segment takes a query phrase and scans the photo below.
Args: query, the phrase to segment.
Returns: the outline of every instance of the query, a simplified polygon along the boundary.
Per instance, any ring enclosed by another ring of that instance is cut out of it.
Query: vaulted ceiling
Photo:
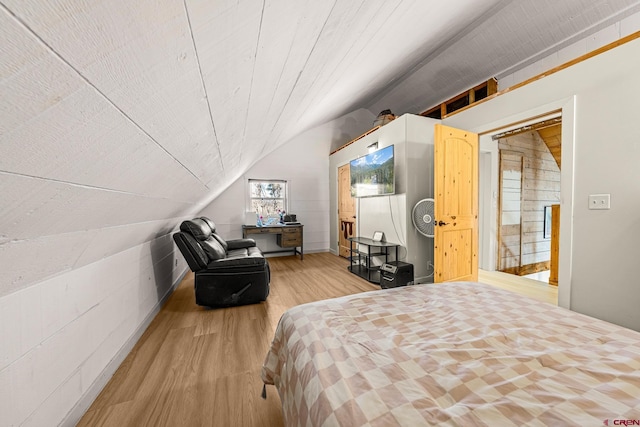
[[[639,0],[459,0],[452,2],[425,0],[342,0],[320,1],[290,0],[148,0],[126,1],[53,0],[45,1],[0,0],[0,258],[7,267],[0,281],[0,296],[56,273],[81,266],[167,232],[175,226],[175,219],[198,211],[264,155],[304,131],[362,107],[375,114],[390,107],[394,113],[419,112],[493,76],[506,75],[640,11]],[[37,269],[23,259],[32,255],[53,259]]]

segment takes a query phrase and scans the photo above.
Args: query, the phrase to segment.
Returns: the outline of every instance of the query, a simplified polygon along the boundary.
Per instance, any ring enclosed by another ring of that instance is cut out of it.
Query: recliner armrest
[[[228,251],[238,249],[243,249],[256,246],[256,243],[254,239],[236,239],[234,240],[227,240],[228,250]]]
[[[256,271],[265,268],[266,260],[264,257],[256,255],[255,256],[230,257],[213,261],[209,263],[204,271],[206,273],[210,273],[230,271]]]

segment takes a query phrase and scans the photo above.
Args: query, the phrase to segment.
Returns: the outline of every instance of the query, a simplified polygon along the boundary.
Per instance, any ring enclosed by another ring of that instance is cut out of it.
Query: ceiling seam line
[[[219,157],[220,165],[223,172],[224,172],[224,164],[222,156],[222,152],[219,139],[218,140],[217,132],[214,120],[209,97],[203,75],[202,68],[196,44],[189,12],[186,2],[188,0],[183,0],[183,4],[185,11],[189,32],[193,47],[196,61],[198,67],[198,71],[208,110],[210,119],[214,134],[215,141]]]
[[[352,49],[355,45],[355,43],[351,45],[351,46],[343,56],[341,60],[337,62],[336,68],[331,72],[330,76],[334,75],[336,71],[338,66],[342,64],[342,62],[346,60],[345,58],[350,57],[353,59],[350,63],[353,62],[354,58],[358,57],[359,53],[363,51],[363,47],[357,55],[349,55]],[[312,104],[307,104],[303,112],[297,116],[298,118],[302,116],[307,112],[311,105]],[[389,15],[389,17],[393,15],[399,6],[402,0],[400,0],[396,5],[393,10]],[[345,114],[350,111],[354,111],[347,108],[340,110],[342,112],[338,116]],[[376,14],[372,14],[369,20],[369,24],[372,22]],[[335,79],[331,77],[326,79],[325,83],[331,81],[335,81]],[[381,3],[377,10],[379,12],[383,6]],[[361,4],[358,12],[362,6],[366,0],[364,0]],[[346,112],[343,110],[348,110]],[[278,137],[281,135],[279,133]]]
[[[249,111],[251,103],[251,99],[252,95],[255,72],[260,40],[261,38],[263,21],[265,9],[265,0],[262,0],[262,6],[260,20],[258,31],[258,36],[256,41],[254,61],[253,62],[249,92],[243,130],[240,153],[240,158],[241,162],[244,150],[246,135],[247,126],[249,115]]]
[[[337,69],[342,63],[344,59],[351,51],[355,43],[352,43],[345,53],[337,63],[335,67],[334,67],[332,71],[322,84],[322,87],[324,87],[328,81],[329,82],[334,81],[333,76]],[[298,113],[297,118],[302,117],[309,109],[314,103],[310,102],[305,106],[303,111]],[[314,80],[307,94],[309,94],[314,87],[315,87],[318,80]],[[356,11],[356,15],[357,15],[366,0],[362,0],[360,5]],[[325,68],[325,63],[322,68],[321,72],[317,73],[320,75]],[[382,6],[381,3],[377,10],[379,11]],[[370,18],[369,23],[373,18],[375,14]],[[321,90],[320,93],[324,93]],[[278,137],[282,134],[280,133]]]
[[[271,111],[273,104],[274,99],[275,99],[278,92],[284,71],[288,63],[291,53],[293,47],[294,41],[296,38],[294,35],[291,39],[287,53],[286,59],[283,61],[275,88],[273,92],[273,96],[270,97],[270,100],[265,117],[268,117]],[[260,130],[264,129],[264,123],[267,121],[263,121],[263,124]],[[297,35],[298,31],[297,32],[298,27],[297,25],[295,34]]]
[[[33,179],[35,180],[52,182],[58,184],[62,184],[85,189],[102,191],[121,194],[160,200],[168,200],[175,201],[178,203],[192,203],[187,201],[177,201],[173,198],[165,197],[159,197],[126,191],[97,186],[93,185],[81,184],[69,181],[58,179],[9,171],[0,170],[0,175],[11,175],[23,178]]]
[[[273,133],[273,131],[277,126],[278,124],[299,81],[316,47],[327,24],[327,23],[333,12],[337,3],[337,0],[334,0],[334,3],[324,22],[312,47],[301,69],[283,106],[273,126],[269,135],[270,137]],[[266,147],[266,143],[261,151],[261,155]],[[281,133],[277,134],[280,135]]]
[[[18,16],[10,10],[2,3],[0,3],[0,8],[4,9],[12,18],[24,28],[40,43],[59,60],[61,61],[72,70],[90,87],[106,101],[110,105],[146,136],[163,151],[187,171],[202,184],[207,185],[187,167],[173,155],[144,129],[136,122],[123,110],[119,107],[95,85],[79,70],[68,61],[41,37],[24,21]]]
[[[32,237],[26,237],[12,238],[0,244],[0,245],[11,243],[20,243],[30,241],[50,238],[54,236],[62,236],[83,233],[94,231],[98,231],[116,228],[120,228],[130,226],[135,226],[157,222],[167,222],[170,220],[188,218],[188,216],[178,215],[180,216],[173,216],[169,218],[163,218],[139,221],[131,223],[115,224],[97,228],[91,228],[80,230],[63,232],[54,234],[40,235]],[[166,236],[172,233],[173,229],[170,231],[157,237],[153,237],[152,240]]]

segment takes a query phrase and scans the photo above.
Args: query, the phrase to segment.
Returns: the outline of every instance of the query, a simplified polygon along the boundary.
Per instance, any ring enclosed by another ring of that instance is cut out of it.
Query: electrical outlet
[[[589,196],[589,209],[594,210],[603,210],[610,209],[610,194],[594,194]]]

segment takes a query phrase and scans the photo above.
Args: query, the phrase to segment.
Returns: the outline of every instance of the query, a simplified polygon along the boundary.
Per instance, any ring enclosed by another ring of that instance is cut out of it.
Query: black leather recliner
[[[253,239],[247,239],[225,240],[215,232],[215,225],[209,218],[202,217],[181,222],[180,231],[173,235],[174,240],[191,269],[195,274],[195,291],[196,303],[201,306],[218,307],[251,304],[265,301],[269,293],[270,272],[268,262]]]

